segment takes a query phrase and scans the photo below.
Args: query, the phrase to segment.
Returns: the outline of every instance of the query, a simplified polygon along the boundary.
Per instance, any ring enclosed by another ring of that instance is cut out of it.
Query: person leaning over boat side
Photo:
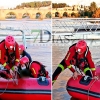
[[[25,51],[25,47],[22,43],[20,46],[19,44],[19,52],[22,58],[23,57],[25,56],[28,57],[29,61],[30,64],[32,61],[32,59],[29,53]]]
[[[29,69],[29,58],[25,56],[21,58],[20,61],[20,66],[22,70],[24,69]],[[27,68],[25,68],[25,67],[26,67]]]
[[[29,70],[30,68],[31,74],[31,76],[35,78],[37,78],[41,76],[43,76],[47,78],[50,78],[48,71],[46,70],[46,66],[41,63],[37,61],[33,61],[30,65]]]
[[[21,58],[20,61],[20,65],[19,69],[20,67],[19,71],[20,69],[19,73],[20,72],[22,76],[30,76],[36,78],[40,77],[41,76],[45,76],[43,77],[49,78],[48,73],[48,71],[46,71],[45,66],[39,62],[38,61],[34,61],[30,63],[29,62],[29,58],[25,56]]]
[[[15,40],[13,36],[9,35],[7,36],[6,37],[6,38],[0,42],[0,62],[3,66],[5,68],[10,71],[10,73],[13,77],[14,75],[14,71],[18,70],[17,69],[17,66],[19,66],[19,61],[20,57],[19,52],[19,46],[17,42]]]
[[[83,40],[79,40],[78,42],[69,47],[69,51],[67,53],[65,57],[58,66],[54,73],[53,72],[52,81],[53,84],[56,80],[58,76],[64,69],[69,68],[73,73],[73,78],[76,79],[79,73],[78,73],[77,69],[78,67],[81,73],[84,72],[84,74],[94,78],[97,79],[96,73],[96,69],[93,61],[92,60],[91,53],[88,46],[87,47],[87,43]],[[72,67],[74,64],[75,68],[75,69]]]
[[[20,63],[18,71],[19,71],[21,77],[24,76],[30,76],[31,74],[29,68],[30,63],[29,62],[29,58],[27,56],[23,56],[25,57],[20,58]]]

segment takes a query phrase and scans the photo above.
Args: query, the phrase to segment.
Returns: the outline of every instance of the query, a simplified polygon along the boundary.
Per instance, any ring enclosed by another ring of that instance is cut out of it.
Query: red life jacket
[[[78,59],[78,53],[76,52],[74,56],[70,62],[72,65],[76,66],[81,69],[84,69],[84,66],[87,65],[88,66],[87,58],[86,57],[89,50],[89,47],[87,45],[87,49],[84,54],[84,57],[80,59]],[[69,49],[76,45],[76,43],[74,44],[73,45],[69,47]]]
[[[48,72],[46,70],[44,65],[37,61],[33,61],[30,65],[30,67],[31,73],[34,78],[38,78],[40,76],[48,77]]]

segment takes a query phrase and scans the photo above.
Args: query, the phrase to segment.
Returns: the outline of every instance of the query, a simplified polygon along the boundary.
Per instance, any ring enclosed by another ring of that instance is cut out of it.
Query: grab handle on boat
[[[84,78],[85,82],[87,80],[89,76],[85,76]]]
[[[42,76],[40,76],[37,80],[38,84],[41,85],[45,85],[45,86],[49,85],[49,81],[46,77]]]
[[[39,76],[39,81],[43,81],[42,82],[46,81],[46,77],[42,76],[40,78]]]
[[[79,83],[85,85],[89,85],[92,79],[90,76],[84,76],[80,79]]]

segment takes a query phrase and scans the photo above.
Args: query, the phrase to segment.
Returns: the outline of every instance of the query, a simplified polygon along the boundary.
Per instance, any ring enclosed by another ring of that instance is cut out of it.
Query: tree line
[[[25,8],[23,7],[30,8],[37,8],[49,6],[51,5],[51,1],[41,1],[43,2],[37,1],[32,2],[22,3],[20,4],[22,5],[18,5],[14,8],[16,9]]]
[[[91,2],[90,5],[91,6],[88,6],[80,5],[80,9],[79,8],[77,8],[78,12],[79,13],[75,13],[73,12],[77,9],[75,9],[75,4],[73,7],[72,11],[73,11],[71,15],[69,16],[73,17],[84,17],[93,18],[91,17],[96,18],[100,18],[100,9],[95,2]],[[58,8],[71,7],[65,3],[57,3],[59,4],[55,3],[52,3],[52,8],[56,8],[56,9]],[[68,16],[69,17],[68,13],[66,16]],[[82,7],[84,10],[81,9]]]
[[[74,10],[77,10],[74,8],[75,6],[74,4],[72,11],[73,11],[71,15],[71,17],[86,17],[93,18],[91,17],[96,18],[100,18],[100,9],[95,2],[90,3],[90,6],[86,7],[88,6],[80,5],[80,9],[76,9],[78,10],[78,13],[74,13]],[[23,9],[24,7],[29,8],[38,8],[39,9],[41,7],[46,7],[51,5],[51,1],[41,1],[43,2],[37,1],[33,1],[35,2],[30,2],[24,3],[26,2],[22,3],[20,4],[22,5],[18,5],[13,9]],[[55,3],[52,3],[52,8],[56,8],[56,9],[58,8],[71,7],[65,3],[57,3],[59,4]],[[82,7],[84,10],[81,10]],[[65,13],[64,15],[66,15]]]

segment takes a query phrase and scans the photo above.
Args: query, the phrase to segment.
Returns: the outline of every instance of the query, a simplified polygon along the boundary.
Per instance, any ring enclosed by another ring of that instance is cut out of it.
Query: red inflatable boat
[[[3,78],[0,78],[0,100],[51,100],[51,80],[52,79],[43,77],[37,78],[31,78],[25,77],[27,78],[21,78],[17,80],[13,80],[13,79],[8,80]]]
[[[75,79],[75,80],[71,77],[68,81],[66,87],[66,88],[68,92],[72,97],[77,98],[80,100],[100,100],[100,78],[99,80],[91,79],[90,77],[86,76],[78,76],[78,79]],[[100,76],[100,66],[98,68],[97,66],[96,72],[97,70],[97,75]]]

